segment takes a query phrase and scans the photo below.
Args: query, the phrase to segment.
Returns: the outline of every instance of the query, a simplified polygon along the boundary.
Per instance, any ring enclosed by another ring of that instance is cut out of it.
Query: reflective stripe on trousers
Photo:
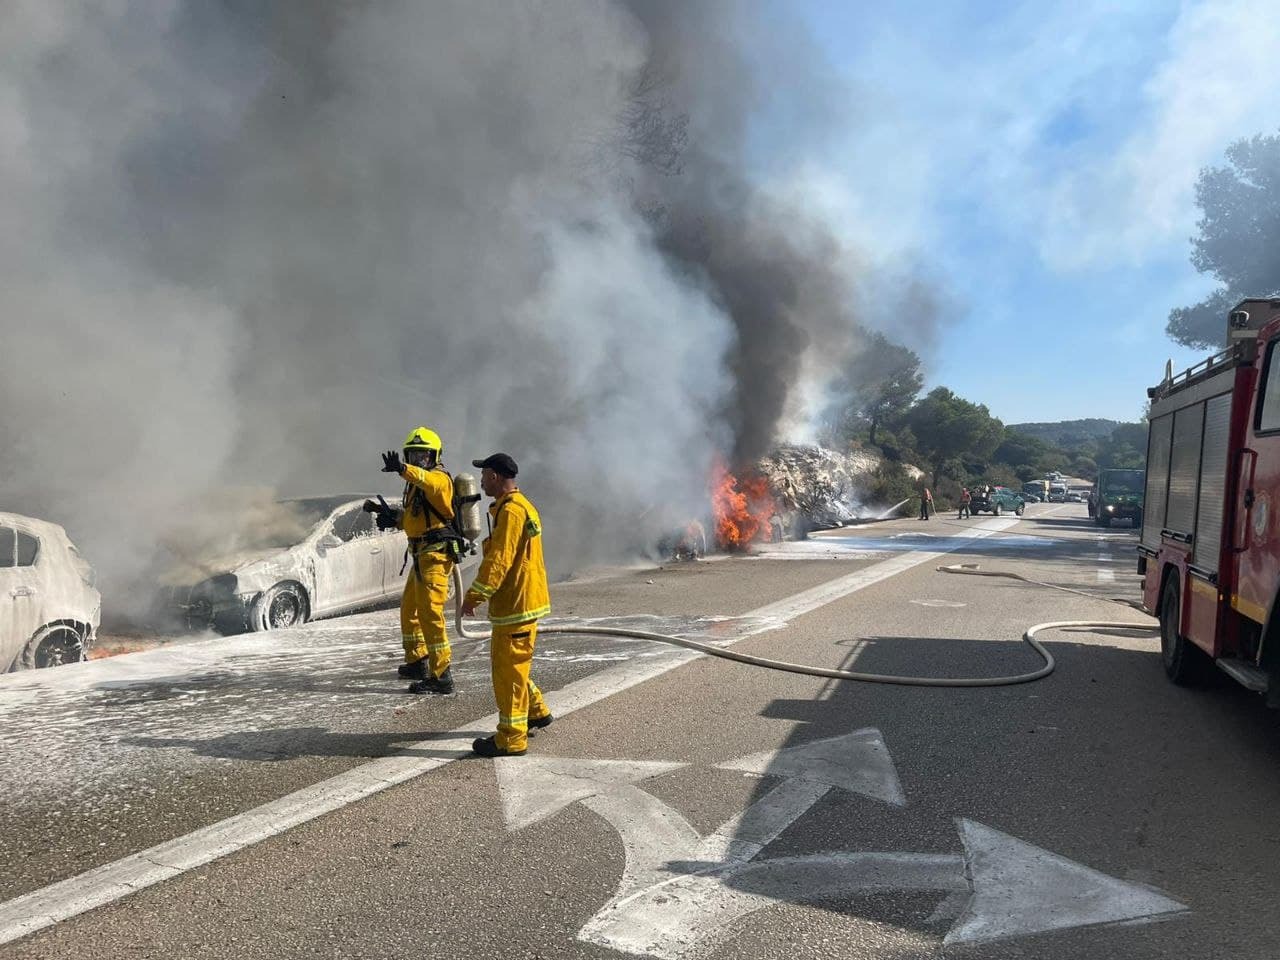
[[[491,643],[491,672],[499,720],[495,741],[499,749],[517,751],[525,750],[527,746],[527,723],[530,716],[536,719],[547,716],[550,712],[540,691],[530,678],[530,668],[536,641],[537,621],[522,624],[493,627]]]
[[[411,571],[406,581],[400,609],[402,636],[406,662],[413,662],[428,656],[431,675],[438,676],[450,666],[451,650],[446,631],[445,603],[447,599],[452,562],[436,554],[422,554],[417,565],[420,576]]]

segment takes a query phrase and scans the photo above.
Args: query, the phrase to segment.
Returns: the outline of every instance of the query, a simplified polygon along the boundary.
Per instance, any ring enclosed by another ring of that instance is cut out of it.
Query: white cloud
[[[1186,241],[1198,218],[1193,188],[1200,168],[1221,161],[1222,152],[1230,141],[1280,127],[1280,74],[1269,68],[1271,54],[1280,44],[1280,21],[1270,0],[1214,0],[1185,7],[1161,44],[1164,55],[1143,85],[1142,107],[1126,137],[1111,154],[1100,144],[1100,152],[1083,168],[1050,187],[1049,221],[1044,244],[1045,258],[1056,267],[1078,267],[1120,259],[1137,263]]]
[[[804,180],[857,216],[849,231],[860,239],[872,236],[880,248],[942,247],[938,226],[958,216],[983,217],[982,242],[1024,244],[1057,272],[1144,262],[1180,252],[1198,217],[1193,188],[1200,168],[1221,161],[1223,149],[1235,139],[1280,128],[1280,73],[1269,69],[1269,54],[1280,47],[1280,20],[1273,0],[1205,0],[1172,8],[1163,0],[1119,9],[1112,3],[1097,0],[1053,8],[1042,3],[1008,9],[996,19],[937,19],[910,29],[896,19],[872,22],[847,66],[860,113],[829,181],[806,170]],[[831,179],[848,184],[843,197]]]

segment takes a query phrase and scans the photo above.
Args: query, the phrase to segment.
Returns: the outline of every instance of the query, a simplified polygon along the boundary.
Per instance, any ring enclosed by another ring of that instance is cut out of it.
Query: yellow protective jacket
[[[490,623],[500,626],[530,622],[548,615],[551,609],[543,552],[541,522],[537,510],[520,491],[516,490],[495,501],[489,508],[492,532],[483,542],[483,559],[475,579],[467,594],[467,601],[477,604],[488,601]]]
[[[404,465],[402,475],[406,482],[399,521],[399,525],[412,541],[425,536],[430,532],[444,528],[453,517],[453,481],[446,471],[438,467],[429,470],[411,465]],[[443,545],[434,545],[428,548],[432,552],[443,552]],[[435,515],[425,508],[427,503],[434,509]],[[412,550],[415,556],[419,551]]]

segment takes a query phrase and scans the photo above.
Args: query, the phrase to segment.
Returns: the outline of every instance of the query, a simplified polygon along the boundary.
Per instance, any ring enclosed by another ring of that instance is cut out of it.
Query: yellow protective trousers
[[[400,609],[402,636],[406,662],[412,663],[428,656],[430,671],[433,676],[439,676],[450,666],[451,650],[446,631],[446,619],[445,608],[453,562],[438,554],[423,552],[413,564],[406,582]]]
[[[495,743],[500,750],[523,752],[527,746],[528,720],[547,717],[551,712],[538,688],[530,679],[530,667],[535,645],[538,626],[536,620],[524,624],[493,626],[491,642],[491,664],[492,680],[499,717]]]

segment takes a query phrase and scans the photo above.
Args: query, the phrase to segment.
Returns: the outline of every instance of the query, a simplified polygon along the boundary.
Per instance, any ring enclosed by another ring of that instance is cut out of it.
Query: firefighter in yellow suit
[[[406,582],[400,610],[405,663],[398,668],[400,676],[412,681],[408,691],[417,694],[453,694],[455,685],[450,670],[451,650],[446,631],[445,606],[453,563],[454,538],[450,522],[453,518],[453,480],[441,465],[442,443],[438,434],[425,427],[417,427],[407,437],[403,447],[405,463],[394,450],[383,454],[384,472],[396,472],[406,481],[401,506],[388,515],[380,512],[378,527],[403,529],[408,537],[407,563],[413,564]]]
[[[486,757],[523,755],[526,751],[528,729],[548,727],[553,717],[540,691],[529,677],[539,619],[550,613],[550,601],[543,555],[541,520],[536,509],[515,484],[518,468],[511,456],[498,453],[472,464],[482,469],[481,486],[485,494],[495,499],[489,509],[491,534],[483,543],[483,559],[475,579],[464,598],[463,613],[471,617],[479,605],[488,601],[491,626],[491,673],[499,717],[496,736],[474,740],[473,752]]]

